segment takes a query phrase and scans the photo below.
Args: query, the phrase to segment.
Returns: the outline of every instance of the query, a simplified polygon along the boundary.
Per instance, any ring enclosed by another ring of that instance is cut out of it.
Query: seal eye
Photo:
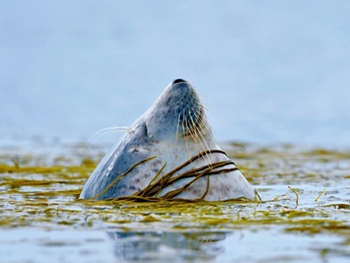
[[[149,136],[148,135],[148,131],[147,124],[145,123],[143,123],[142,126],[141,125],[143,135]]]
[[[173,84],[179,83],[186,82],[185,80],[181,79],[177,79],[173,81]]]

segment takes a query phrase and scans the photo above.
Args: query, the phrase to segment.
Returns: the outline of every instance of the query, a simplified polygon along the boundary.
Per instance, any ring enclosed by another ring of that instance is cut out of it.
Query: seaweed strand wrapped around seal
[[[177,79],[170,83],[159,97],[143,115],[133,123],[121,142],[115,145],[99,164],[89,178],[80,195],[81,199],[113,199],[111,198],[142,200],[172,199],[176,198],[196,200],[198,199],[214,201],[244,198],[253,200],[256,192],[235,165],[220,148],[215,140],[210,126],[207,120],[204,108],[197,93],[190,83],[182,79]]]

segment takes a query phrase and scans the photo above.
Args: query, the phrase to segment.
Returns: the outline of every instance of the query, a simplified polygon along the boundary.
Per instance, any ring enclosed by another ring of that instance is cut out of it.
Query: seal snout
[[[182,83],[187,83],[187,81],[183,79],[180,78],[175,80],[174,79],[173,84]]]
[[[175,79],[170,85],[170,89],[173,91],[171,93],[175,92],[174,93],[179,95],[179,98],[184,99],[182,98],[188,94],[191,97],[194,92],[194,90],[190,83],[184,79],[178,78],[179,79]],[[173,94],[172,96],[174,96]]]
[[[184,93],[192,92],[193,88],[189,82],[183,79],[179,78],[177,79],[176,79],[170,84],[171,88],[179,92]]]

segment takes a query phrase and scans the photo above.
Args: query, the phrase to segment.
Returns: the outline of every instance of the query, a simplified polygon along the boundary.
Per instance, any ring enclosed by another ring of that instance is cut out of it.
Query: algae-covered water
[[[350,262],[350,149],[334,150],[288,145],[261,146],[242,143],[226,144],[225,149],[252,184],[256,186],[263,202],[184,202],[180,201],[144,202],[116,201],[82,201],[77,198],[86,180],[107,149],[105,145],[68,144],[54,143],[46,144],[34,143],[27,147],[3,144],[0,151],[0,262],[187,262]]]

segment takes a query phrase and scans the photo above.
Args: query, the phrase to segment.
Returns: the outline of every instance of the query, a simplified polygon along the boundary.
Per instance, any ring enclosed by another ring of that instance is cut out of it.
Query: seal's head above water
[[[167,199],[175,197],[189,199],[222,200],[244,197],[250,199],[254,199],[255,194],[253,189],[234,164],[219,147],[215,141],[202,104],[198,95],[190,83],[182,79],[177,79],[170,83],[159,97],[147,111],[137,120],[133,123],[122,141],[111,149],[110,153],[105,156],[88,180],[80,196],[82,198],[106,199],[111,198],[134,197],[163,198]]]
[[[168,85],[161,95],[150,108],[142,117],[145,126],[147,127],[148,135],[155,139],[162,140],[167,140],[174,141],[174,139],[184,139],[189,136],[195,134],[204,133],[203,129],[205,128],[203,121],[203,117],[204,109],[199,97],[191,84],[182,79],[176,79],[175,81]]]

